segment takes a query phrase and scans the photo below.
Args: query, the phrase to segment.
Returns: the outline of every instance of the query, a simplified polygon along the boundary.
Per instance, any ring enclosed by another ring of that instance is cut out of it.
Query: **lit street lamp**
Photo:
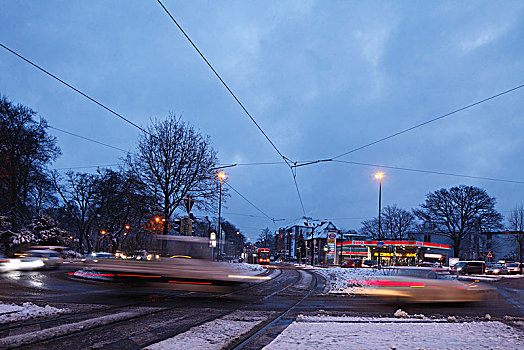
[[[381,182],[384,175],[382,172],[380,172],[375,174],[375,178],[379,180],[379,192],[378,213],[378,241],[382,241],[381,228]],[[378,253],[378,264],[380,268],[381,262],[381,248],[378,248],[378,244],[377,243]]]
[[[219,206],[218,225],[218,243],[217,250],[220,255],[221,250],[219,249],[223,248],[220,243],[221,241],[221,206],[222,186],[222,181],[227,177],[226,174],[221,172],[221,173],[216,174],[220,180],[219,200]]]

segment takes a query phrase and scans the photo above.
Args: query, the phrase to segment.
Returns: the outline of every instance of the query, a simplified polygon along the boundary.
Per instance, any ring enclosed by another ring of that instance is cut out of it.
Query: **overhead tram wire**
[[[73,90],[109,112],[119,118],[143,132],[155,138],[155,136],[150,133],[146,130],[130,120],[98,101],[73,86],[62,79],[51,73],[45,69],[21,55],[1,43],[0,42],[0,46],[14,55],[28,63],[39,70]]]
[[[176,26],[197,52],[214,74],[219,80],[233,98],[255,125],[280,156],[289,166],[289,161],[280,151],[273,142],[256,121],[246,108],[241,102],[214,68],[188,35],[179,24],[160,0],[156,0],[171,19]]]
[[[59,170],[57,171],[65,170],[80,169],[95,168],[99,168],[110,167],[119,166],[122,164],[118,164],[119,163],[115,164],[98,165],[88,166],[83,166],[71,167],[67,167],[52,169],[55,170]]]
[[[522,88],[524,84],[522,84],[502,92],[476,102],[470,104],[466,106],[455,110],[437,117],[418,124],[385,137],[356,148],[331,158],[322,161],[327,161],[336,159],[363,149],[376,144],[392,138],[405,133],[423,126],[445,118],[488,101]]]
[[[79,138],[95,143],[114,149],[125,153],[130,153],[130,152],[118,147],[108,144],[80,135],[61,129],[55,127],[50,125],[48,125],[49,128],[66,134]]]
[[[271,220],[274,224],[276,219],[272,218],[264,212],[249,200],[232,186],[226,181],[225,180],[224,184],[231,188],[231,189],[241,197],[258,211],[264,215],[264,217],[265,217],[270,220]]]
[[[279,155],[285,162],[290,169],[292,173],[294,179],[295,185],[299,199],[304,215],[306,215],[306,213],[298,185],[296,181],[296,174],[293,170],[290,159],[283,155],[282,153],[257,122],[247,109],[241,102],[234,93],[199,49],[189,36],[171,14],[167,8],[163,4],[160,0],[156,0],[159,4],[166,13],[184,36],[212,71],[233,98],[259,130]]]
[[[524,184],[524,181],[513,180],[494,178],[469,175],[459,174],[447,172],[443,172],[426,170],[409,168],[392,166],[383,165],[366,163],[349,161],[339,160],[332,160],[333,162],[340,163],[355,165],[359,165],[364,166],[397,170],[414,172],[432,174],[448,176],[467,178],[473,179],[493,181],[500,182],[520,184]]]

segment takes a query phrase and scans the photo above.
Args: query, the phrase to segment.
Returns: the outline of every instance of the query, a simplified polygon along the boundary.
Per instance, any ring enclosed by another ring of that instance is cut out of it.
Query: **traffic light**
[[[184,233],[183,232],[183,223],[181,219],[179,218],[178,218],[173,221],[173,227],[174,231],[179,233],[180,234]]]

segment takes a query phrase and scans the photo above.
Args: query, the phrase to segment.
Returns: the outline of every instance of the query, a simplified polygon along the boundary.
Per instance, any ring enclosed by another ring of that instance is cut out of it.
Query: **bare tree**
[[[28,195],[35,179],[45,171],[45,167],[59,156],[60,151],[56,144],[55,138],[50,136],[46,133],[47,124],[44,119],[35,120],[37,115],[35,111],[20,104],[15,105],[5,97],[0,96],[0,198],[0,213],[13,214],[17,219],[28,214]]]
[[[214,170],[217,162],[216,154],[208,138],[173,114],[170,114],[166,120],[152,120],[152,125],[139,137],[137,154],[127,159],[131,170],[133,168],[143,185],[147,195],[156,198],[156,205],[153,209],[162,214],[165,221],[163,229],[164,236],[168,233],[169,222],[176,209],[183,206],[183,198],[190,193],[195,200],[195,206],[200,209],[208,209],[213,206],[213,201],[218,197],[217,182]]]
[[[396,205],[384,207],[381,214],[381,237],[387,239],[402,240],[410,230],[414,229],[416,222],[415,216],[410,212],[404,209],[400,208]],[[374,218],[362,222],[362,227],[360,232],[376,239],[379,237],[378,226],[378,218]]]
[[[359,229],[360,233],[366,236],[376,239],[379,237],[379,229],[378,218],[374,218],[372,219],[366,220],[361,222],[362,227]],[[381,224],[382,226],[382,221]]]
[[[383,213],[383,220],[385,227],[385,231],[386,237],[397,240],[402,240],[407,234],[411,230],[415,227],[416,222],[416,218],[411,212],[393,205],[394,206],[385,206]]]
[[[513,209],[508,219],[509,225],[509,229],[515,232],[515,240],[518,246],[519,254],[519,261],[522,265],[523,261],[523,256],[524,234],[524,205],[520,204]],[[524,273],[523,269],[521,269],[521,272]]]
[[[152,199],[142,194],[142,185],[131,171],[120,170],[116,171],[109,169],[100,169],[98,173],[97,197],[99,217],[98,225],[106,231],[105,238],[111,242],[111,248],[113,252],[118,249],[121,249],[123,243],[130,237],[140,234],[141,228],[151,217],[151,213],[147,210],[151,207]]]
[[[30,189],[28,195],[28,203],[31,208],[34,215],[39,216],[46,209],[58,206],[58,200],[56,196],[56,192],[51,179],[47,173],[41,173],[34,176],[33,184]]]
[[[85,241],[89,253],[92,249],[92,244],[89,239],[94,225],[97,219],[98,213],[97,192],[98,178],[96,175],[84,173],[74,173],[70,171],[66,175],[65,183],[62,183],[61,179],[57,172],[53,172],[53,184],[58,193],[61,198],[77,232],[76,236],[79,240],[79,251],[84,252],[83,247]]]
[[[502,226],[502,215],[496,211],[495,207],[496,201],[494,197],[490,197],[485,190],[472,186],[459,185],[448,190],[443,188],[434,192],[427,194],[425,203],[421,204],[419,209],[414,209],[414,214],[422,221],[431,223],[437,232],[453,241],[454,255],[458,258],[461,248],[461,243],[468,235],[479,230],[479,226],[484,231],[495,229],[500,229]]]

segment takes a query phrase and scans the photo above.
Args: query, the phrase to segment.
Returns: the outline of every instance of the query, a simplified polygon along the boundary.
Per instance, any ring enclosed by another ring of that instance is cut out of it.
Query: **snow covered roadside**
[[[0,339],[0,349],[18,347],[31,344],[35,342],[52,339],[69,334],[83,330],[86,330],[103,326],[117,322],[134,318],[151,313],[151,311],[157,311],[159,308],[146,308],[142,307],[127,311],[110,315],[103,316],[82,321],[79,322],[66,324],[41,330],[17,335],[8,336]]]
[[[362,285],[357,282],[353,283],[347,281],[355,281],[364,280],[374,276],[384,275],[381,271],[375,269],[365,268],[344,268],[334,267],[332,268],[323,268],[315,269],[315,273],[319,274],[326,278],[327,282],[327,286],[329,286],[328,294],[360,294],[363,290]]]
[[[218,350],[226,347],[236,339],[247,333],[254,327],[266,319],[265,314],[248,311],[237,311],[223,317],[192,328],[187,331],[176,336],[148,346],[143,349],[156,350],[181,349],[214,349]]]
[[[70,311],[66,309],[60,309],[52,307],[48,305],[41,307],[34,304],[30,302],[23,303],[22,305],[10,304],[6,304],[0,301],[0,324],[4,324],[23,320],[40,318],[45,317],[54,316],[65,313]]]
[[[240,272],[248,272],[252,271],[261,273],[265,271],[267,269],[261,265],[256,264],[240,263],[228,263],[228,267]]]
[[[73,277],[91,280],[102,281],[112,281],[113,279],[113,274],[99,272],[92,269],[82,269],[74,272],[68,273],[68,275]]]
[[[263,349],[269,350],[278,349],[330,348],[340,349],[349,347],[353,349],[476,349],[498,349],[515,350],[524,348],[524,335],[512,328],[501,322],[495,321],[456,322],[455,318],[440,320],[428,319],[421,315],[415,315],[415,320],[399,310],[396,318],[375,318],[320,316],[300,316],[273,341]]]

